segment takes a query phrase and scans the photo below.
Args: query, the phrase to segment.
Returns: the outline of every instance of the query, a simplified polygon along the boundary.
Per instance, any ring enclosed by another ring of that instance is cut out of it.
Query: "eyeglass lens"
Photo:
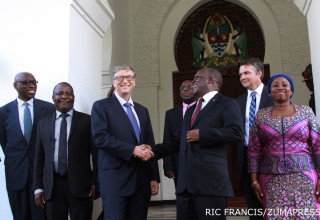
[[[193,89],[193,85],[189,85],[187,86],[182,86],[181,85],[180,90],[189,90]]]

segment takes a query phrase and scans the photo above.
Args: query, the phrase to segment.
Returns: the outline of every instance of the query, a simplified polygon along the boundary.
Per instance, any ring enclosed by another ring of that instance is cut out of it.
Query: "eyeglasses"
[[[23,85],[28,85],[33,84],[31,85],[35,85],[39,82],[36,80],[24,80],[22,81],[16,81],[16,83],[21,83]]]
[[[129,75],[123,76],[125,75],[120,75],[113,78],[117,80],[120,82],[121,82],[125,79],[130,82],[134,80],[135,80],[135,76],[133,75]]]
[[[187,90],[191,90],[195,87],[192,85],[188,85],[186,86],[182,86],[178,89],[180,89],[180,91]]]

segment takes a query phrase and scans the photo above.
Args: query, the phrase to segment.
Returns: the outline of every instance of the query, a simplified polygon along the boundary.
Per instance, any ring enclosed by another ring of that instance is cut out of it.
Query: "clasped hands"
[[[145,144],[141,144],[143,145],[136,146],[133,153],[134,156],[137,157],[143,161],[147,161],[154,157],[154,154],[150,145]]]

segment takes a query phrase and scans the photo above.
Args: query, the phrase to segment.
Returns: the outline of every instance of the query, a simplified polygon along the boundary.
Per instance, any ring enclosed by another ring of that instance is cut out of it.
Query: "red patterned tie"
[[[202,107],[202,102],[205,100],[202,98],[201,97],[198,101],[197,106],[192,116],[191,121],[191,125],[190,123],[191,127],[192,127],[196,118],[197,118],[198,113],[200,112]]]

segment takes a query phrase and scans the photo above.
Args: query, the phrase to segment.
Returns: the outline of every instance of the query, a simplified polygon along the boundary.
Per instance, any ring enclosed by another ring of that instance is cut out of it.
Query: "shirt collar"
[[[66,113],[71,117],[73,116],[74,110],[73,108]],[[57,110],[56,111],[56,119],[58,119],[61,115],[63,113]]]
[[[196,103],[196,101],[193,102],[189,104],[187,104],[183,102],[183,107],[188,108],[186,107],[190,107]]]
[[[248,89],[248,96],[249,98],[252,92],[255,92],[260,95],[259,96],[263,95],[262,94],[263,89],[264,85],[262,82],[256,89],[257,90],[253,90],[253,91]]]
[[[130,103],[133,107],[134,105],[133,101],[131,97],[130,98],[128,101],[125,100],[120,96],[116,93],[114,93],[118,100],[122,106],[126,103],[128,103],[126,102]]]
[[[33,103],[34,99],[32,98],[29,100],[28,101],[24,101],[18,98],[17,97],[17,102],[19,107],[22,107],[24,104],[26,102],[31,106],[33,106]]]
[[[213,98],[218,92],[219,91],[211,91],[209,92],[202,97],[203,98],[205,102],[207,102]]]

